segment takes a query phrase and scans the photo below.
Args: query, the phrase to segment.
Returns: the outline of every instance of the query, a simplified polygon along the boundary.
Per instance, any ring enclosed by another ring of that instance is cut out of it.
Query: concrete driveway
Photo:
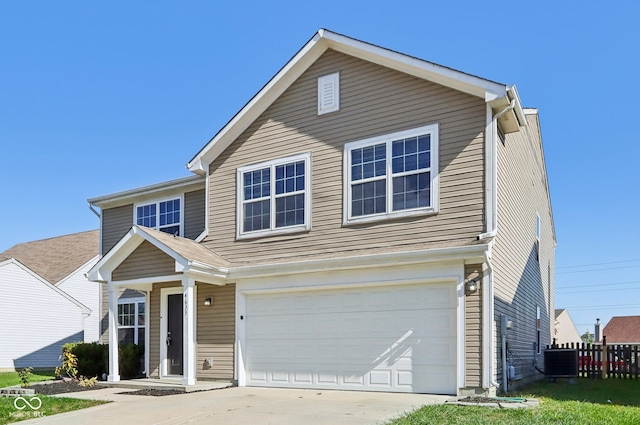
[[[377,424],[426,404],[442,403],[451,396],[312,390],[306,390],[234,387],[226,389],[169,396],[155,397],[117,394],[127,390],[120,388],[109,388],[73,394],[77,398],[112,400],[109,404],[67,413],[25,421],[21,424],[95,424],[132,425],[155,424],[215,424],[238,425],[294,424],[298,425]]]

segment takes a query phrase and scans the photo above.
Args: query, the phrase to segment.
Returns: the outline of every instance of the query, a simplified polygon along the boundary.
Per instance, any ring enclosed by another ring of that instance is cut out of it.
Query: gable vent
[[[339,110],[339,73],[329,74],[318,78],[318,115],[327,113]]]

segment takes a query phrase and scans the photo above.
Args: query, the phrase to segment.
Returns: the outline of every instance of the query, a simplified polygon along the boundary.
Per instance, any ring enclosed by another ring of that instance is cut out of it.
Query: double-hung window
[[[281,159],[239,168],[237,172],[238,190],[238,203],[237,238],[255,237],[263,235],[292,232],[310,229],[311,222],[310,207],[310,154],[307,153]]]
[[[173,235],[182,236],[182,225],[183,218],[182,197],[160,200],[151,203],[137,204],[135,207],[135,222],[136,224],[162,231]]]
[[[345,208],[344,223],[378,220],[398,216],[434,213],[438,211],[438,126],[435,124],[414,129],[346,144],[344,153],[345,171]]]
[[[135,298],[133,299],[120,299],[118,302],[118,310],[117,314],[118,320],[118,343],[132,343],[140,345],[145,345],[145,303],[143,298]]]

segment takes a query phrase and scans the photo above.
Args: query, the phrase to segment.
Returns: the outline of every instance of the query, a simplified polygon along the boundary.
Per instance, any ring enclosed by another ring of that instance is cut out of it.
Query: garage
[[[453,283],[364,286],[335,289],[309,289],[290,291],[246,294],[246,319],[245,367],[246,385],[253,386],[447,394],[456,394],[456,345],[457,337],[456,314],[456,287]]]

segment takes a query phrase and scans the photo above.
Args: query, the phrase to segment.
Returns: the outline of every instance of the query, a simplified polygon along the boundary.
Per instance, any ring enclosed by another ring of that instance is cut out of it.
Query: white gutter
[[[88,207],[98,218],[100,222],[99,237],[99,257],[103,256],[102,255],[102,246],[103,222],[102,217],[103,219],[101,212],[97,212],[94,207],[93,203],[90,201],[88,201]],[[87,277],[87,274],[85,274],[85,277]]]

